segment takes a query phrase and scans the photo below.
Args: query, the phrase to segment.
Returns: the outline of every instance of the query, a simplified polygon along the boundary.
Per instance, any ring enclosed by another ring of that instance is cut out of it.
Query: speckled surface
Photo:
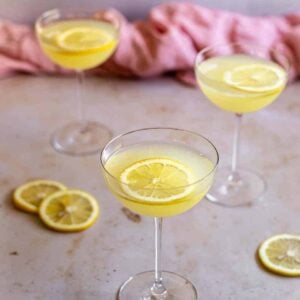
[[[132,221],[121,211],[121,206],[107,190],[100,172],[99,159],[97,155],[79,158],[66,156],[54,152],[49,145],[49,136],[56,128],[75,117],[77,108],[74,104],[75,80],[67,78],[17,76],[0,82],[1,93],[0,100],[0,293],[0,300],[94,300],[107,300],[114,299],[117,288],[130,275],[153,268],[153,221],[146,217]],[[199,299],[218,300],[300,300],[300,279],[278,277],[263,270],[256,262],[255,253],[260,242],[270,235],[282,232],[297,233],[299,229],[300,203],[299,199],[300,153],[300,106],[299,102],[300,84],[296,83],[288,87],[275,103],[263,111],[246,116],[242,130],[241,163],[259,171],[268,179],[269,189],[263,202],[248,208],[228,209],[214,205],[204,200],[192,210],[182,215],[168,219],[164,222],[163,263],[164,269],[177,272],[189,278],[199,290]],[[175,126],[196,131],[208,137],[215,143],[221,155],[221,165],[226,164],[230,158],[234,121],[233,116],[212,106],[197,89],[188,88],[169,78],[140,81],[88,78],[85,88],[85,113],[89,119],[98,120],[108,125],[116,134],[137,128],[153,126]],[[20,212],[13,208],[10,200],[12,190],[20,184],[34,178],[48,178],[62,181],[70,187],[82,188],[96,196],[101,203],[102,217],[92,228],[82,233],[70,234],[60,234],[45,229],[35,216]]]

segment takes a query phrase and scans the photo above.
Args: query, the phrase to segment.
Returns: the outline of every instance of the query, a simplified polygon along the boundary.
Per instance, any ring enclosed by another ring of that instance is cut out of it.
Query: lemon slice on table
[[[60,191],[66,190],[66,187],[62,184],[58,182],[50,180],[35,180],[37,181],[32,181],[24,184],[17,188],[14,192],[13,196],[13,200],[16,206],[20,209],[27,212],[33,213],[37,213],[40,205],[43,200],[54,193]]]
[[[225,72],[224,77],[225,82],[231,86],[240,90],[252,92],[270,92],[284,86],[286,82],[287,78],[286,72],[279,66],[268,64],[250,64],[248,65],[242,65],[237,67],[232,70]]]
[[[94,224],[99,215],[99,206],[97,201],[94,197],[87,193],[79,190],[67,190],[65,191],[57,192],[44,200],[40,206],[39,213],[41,219],[46,226],[55,230],[65,232],[69,232],[85,230]]]
[[[262,263],[266,268],[275,273],[287,276],[300,276],[300,235],[282,234],[271,237],[263,242],[259,248],[258,253],[260,259]]]
[[[101,48],[105,47],[110,46],[113,41],[113,37],[104,31],[104,30],[93,28],[76,27],[67,30],[57,36],[57,43],[59,47],[65,50],[73,52],[90,51]]]
[[[123,184],[122,187],[125,193],[129,196],[137,200],[160,202],[174,201],[175,200],[181,199],[189,195],[195,187],[187,186],[195,181],[195,177],[191,169],[180,162],[165,158],[154,158],[152,159],[146,159],[135,163],[124,170],[121,175],[120,178]]]

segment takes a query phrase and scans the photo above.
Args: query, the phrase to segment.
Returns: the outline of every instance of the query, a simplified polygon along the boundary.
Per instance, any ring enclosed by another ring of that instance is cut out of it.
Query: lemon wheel
[[[58,34],[57,40],[57,44],[61,49],[72,52],[84,52],[89,51],[87,52],[93,51],[99,49],[106,50],[104,49],[109,49],[113,46],[114,42],[114,38],[109,34],[103,30],[97,28],[83,27],[75,27],[65,31],[59,35]]]
[[[137,162],[125,169],[122,173],[120,177],[123,184],[122,187],[125,193],[137,200],[143,201],[160,202],[167,202],[181,199],[192,193],[194,187],[190,185],[196,180],[192,170],[183,164],[177,161],[165,158],[152,158]]]
[[[56,181],[48,180],[37,180],[35,181],[28,182],[20,186],[14,191],[13,200],[15,205],[20,209],[27,212],[33,213],[37,213],[40,205],[43,200],[54,193],[60,191],[66,190],[66,187],[62,184]]]
[[[258,253],[260,260],[265,267],[271,271],[278,274],[286,276],[300,276],[300,235],[284,234],[273,236],[263,242],[259,248]]]
[[[58,231],[67,232],[79,231],[87,229],[95,223],[99,215],[99,206],[97,201],[94,197],[87,193],[79,190],[67,190],[65,191],[57,192],[44,200],[40,206],[39,213],[40,217],[44,224],[50,228]]]
[[[225,72],[224,77],[225,82],[231,86],[240,90],[252,92],[271,92],[283,87],[286,82],[286,73],[280,66],[268,64],[253,64],[249,65],[242,65],[237,67],[232,70]]]

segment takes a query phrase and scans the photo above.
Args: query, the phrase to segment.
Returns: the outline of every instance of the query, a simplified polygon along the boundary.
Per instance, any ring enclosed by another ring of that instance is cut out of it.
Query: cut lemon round
[[[66,190],[54,194],[45,199],[40,206],[39,213],[41,219],[45,225],[54,230],[65,232],[71,232],[85,230],[95,223],[99,215],[99,206],[97,201],[94,197],[87,193],[79,190]]]
[[[258,253],[260,259],[262,263],[266,268],[275,273],[286,276],[300,276],[300,235],[282,234],[271,237],[263,242],[259,248]]]
[[[94,28],[75,27],[67,30],[57,36],[57,43],[59,47],[65,50],[73,52],[90,51],[101,48],[105,47],[110,46],[113,41],[113,36],[100,29]]]
[[[27,212],[33,213],[37,213],[40,205],[43,200],[54,193],[60,191],[66,190],[66,187],[62,184],[58,182],[50,180],[35,180],[37,181],[32,181],[24,184],[19,187],[14,191],[13,198],[14,204],[20,209]]]
[[[123,191],[130,197],[137,200],[156,202],[167,202],[181,199],[189,195],[193,191],[194,187],[189,185],[195,182],[195,177],[191,169],[180,162],[164,158],[155,158],[151,159],[148,159],[137,162],[125,169],[121,174],[120,179],[122,182]]]
[[[283,68],[274,64],[266,64],[256,64],[242,65],[237,67],[230,71],[225,72],[224,77],[225,82],[231,86],[240,90],[254,92],[270,92],[284,86],[286,83],[287,77],[286,73]]]

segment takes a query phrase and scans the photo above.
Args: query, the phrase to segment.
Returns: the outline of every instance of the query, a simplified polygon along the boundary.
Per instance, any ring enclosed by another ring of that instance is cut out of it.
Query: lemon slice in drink
[[[224,77],[225,82],[231,86],[240,90],[252,92],[270,92],[284,86],[286,82],[286,73],[281,67],[274,64],[268,63],[270,64],[256,64],[242,65],[237,67],[232,70],[225,72]]]
[[[136,200],[156,202],[167,202],[181,199],[193,192],[194,187],[189,185],[195,181],[195,177],[191,169],[180,162],[165,158],[154,158],[152,159],[146,159],[135,163],[124,170],[121,175],[120,178],[123,184],[122,187],[125,193]]]
[[[75,27],[67,30],[57,36],[57,43],[59,47],[65,50],[72,52],[93,51],[93,50],[109,46],[113,40],[112,36],[107,33],[103,30],[96,28]]]
[[[282,234],[271,237],[263,242],[259,248],[258,253],[260,259],[262,263],[266,268],[275,273],[287,276],[300,276],[300,235]]]
[[[20,186],[14,191],[13,200],[15,205],[20,209],[27,212],[33,213],[37,213],[40,205],[43,200],[54,193],[59,191],[66,190],[66,187],[62,184],[58,182],[49,180],[35,180],[37,181],[32,181]]]
[[[57,192],[43,201],[40,207],[39,212],[40,217],[44,224],[50,228],[58,231],[67,232],[79,231],[87,229],[95,223],[99,215],[99,206],[97,200],[89,194],[79,190],[67,190],[65,191]]]

